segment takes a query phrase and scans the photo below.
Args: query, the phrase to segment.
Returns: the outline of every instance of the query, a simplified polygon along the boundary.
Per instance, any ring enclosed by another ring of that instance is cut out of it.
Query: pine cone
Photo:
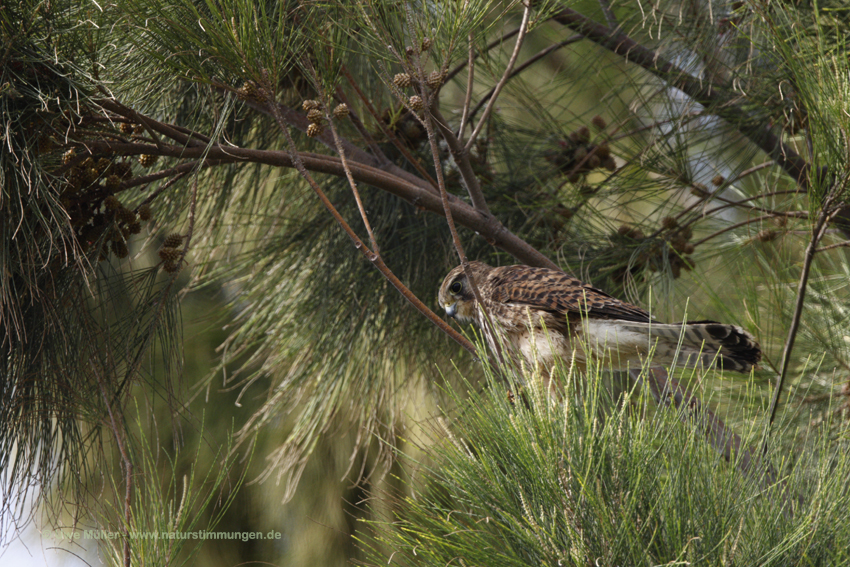
[[[114,240],[111,245],[112,251],[115,256],[119,258],[125,258],[129,255],[129,251],[127,245],[124,241],[116,241]]]
[[[406,88],[412,86],[412,80],[409,74],[405,73],[399,73],[394,76],[392,81],[395,86],[399,88]]]
[[[432,89],[437,89],[444,83],[446,78],[446,74],[440,71],[432,71],[428,76],[426,80],[426,85]]]
[[[181,256],[181,251],[175,248],[164,247],[159,250],[158,253],[161,259],[166,262],[175,262],[179,260]]]
[[[104,199],[103,203],[107,211],[108,210],[115,211],[121,209],[122,205],[118,199],[114,195],[110,195]]]
[[[165,248],[175,248],[179,247],[182,243],[183,239],[182,235],[178,233],[172,233],[167,236],[164,240],[162,247]]]
[[[152,217],[152,213],[151,208],[149,204],[143,204],[138,207],[138,215],[140,220],[145,221],[149,221]]]
[[[153,166],[156,162],[159,156],[143,154],[138,157],[138,161],[141,166],[145,167],[149,167]]]
[[[349,116],[350,111],[348,107],[344,102],[334,108],[333,112],[333,116],[337,119],[342,120]]]
[[[324,115],[323,115],[322,111],[317,108],[310,109],[307,114],[307,117],[310,122],[314,124],[321,124],[324,119]]]
[[[113,190],[119,188],[121,184],[122,180],[118,175],[113,174],[106,177],[106,187]]]

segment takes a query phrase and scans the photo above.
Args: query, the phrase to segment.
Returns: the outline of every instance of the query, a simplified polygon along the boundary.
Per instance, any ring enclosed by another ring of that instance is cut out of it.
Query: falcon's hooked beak
[[[449,305],[444,305],[444,308],[448,317],[453,318],[455,317],[457,310],[457,302],[456,302]]]

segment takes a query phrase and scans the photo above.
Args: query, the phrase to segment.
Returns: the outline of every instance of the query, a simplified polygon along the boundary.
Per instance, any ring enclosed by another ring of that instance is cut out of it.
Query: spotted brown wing
[[[637,322],[647,322],[651,320],[649,313],[638,307],[621,301],[600,290],[596,289],[565,273],[550,269],[516,265],[492,269],[489,281],[493,301],[507,303],[523,304],[555,313],[591,314],[599,317]]]

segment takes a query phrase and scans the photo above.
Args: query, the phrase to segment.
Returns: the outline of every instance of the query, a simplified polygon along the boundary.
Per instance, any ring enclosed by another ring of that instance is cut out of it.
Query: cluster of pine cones
[[[566,140],[557,141],[559,147],[556,151],[547,153],[546,158],[556,166],[573,183],[578,181],[585,175],[596,169],[603,168],[609,171],[615,171],[617,166],[608,144],[603,140],[593,140],[590,128],[586,126],[582,126],[569,134]],[[607,125],[604,119],[596,115],[591,122],[596,129],[603,130]]]
[[[79,158],[73,148],[63,154],[63,165],[70,166],[65,172],[59,200],[67,214],[85,252],[102,243],[99,260],[106,260],[110,251],[118,258],[125,258],[129,253],[126,242],[131,235],[141,232],[141,223],[151,219],[151,208],[147,205],[140,206],[136,212],[125,207],[115,195],[124,181],[133,176],[130,161],[117,161],[112,157],[95,158],[91,156]],[[140,156],[147,159],[152,156]]]

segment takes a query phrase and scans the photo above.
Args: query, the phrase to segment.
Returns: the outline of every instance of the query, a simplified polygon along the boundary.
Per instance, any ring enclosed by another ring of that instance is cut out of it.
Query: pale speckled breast
[[[579,344],[576,340],[581,332],[581,324],[579,320],[568,324],[566,316],[558,315],[545,311],[534,309],[526,305],[492,303],[488,304],[488,313],[502,335],[502,340],[506,345],[532,364],[535,359],[546,366],[552,366],[556,357],[568,362],[572,359],[575,345]],[[478,326],[483,329],[487,327],[479,310]],[[584,360],[584,354],[581,349],[575,354],[576,360]],[[495,344],[491,337],[487,336],[492,348]]]

